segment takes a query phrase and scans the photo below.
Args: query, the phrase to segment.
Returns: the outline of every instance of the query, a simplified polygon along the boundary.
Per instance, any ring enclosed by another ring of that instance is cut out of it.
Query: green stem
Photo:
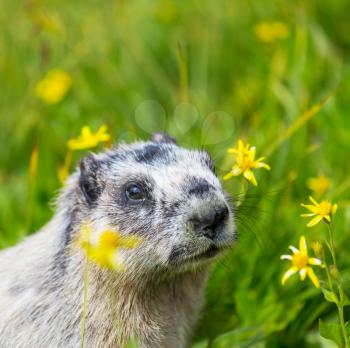
[[[336,292],[334,290],[333,284],[329,270],[329,266],[328,265],[325,256],[324,258],[324,262],[327,276],[328,282],[328,284],[331,290],[337,299],[337,303],[336,303],[338,306],[338,300],[339,302]]]
[[[327,223],[328,230],[329,236],[329,244],[327,244],[331,254],[334,266],[337,268],[337,262],[335,253],[334,240],[333,235],[333,231],[331,227],[331,223]]]
[[[338,309],[338,313],[340,321],[342,333],[344,338],[345,346],[345,348],[349,348],[350,347],[349,342],[349,338],[347,334],[344,318],[344,313],[343,309],[344,305],[344,293],[342,288],[340,287],[339,286],[339,290],[340,300],[338,306],[337,304]]]
[[[82,323],[82,327],[81,336],[80,347],[83,348],[84,346],[85,332],[86,316],[87,302],[88,288],[89,268],[89,260],[87,255],[86,259],[86,263],[84,279],[84,297],[83,304]]]
[[[341,328],[342,333],[345,344],[345,348],[350,348],[349,338],[346,330],[344,318],[344,309],[343,311],[344,303],[344,291],[343,291],[341,279],[338,283],[338,295],[334,290],[332,280],[329,271],[328,266],[325,261],[326,270],[329,284],[333,293],[337,299],[336,305],[338,310],[338,314],[340,322]],[[328,223],[329,241],[327,244],[331,254],[334,267],[338,272],[334,243],[333,232],[332,228],[331,223]]]
[[[243,179],[242,178],[240,185],[240,190],[238,200],[236,204],[237,207],[239,207],[243,202],[245,198],[247,191],[247,182]]]

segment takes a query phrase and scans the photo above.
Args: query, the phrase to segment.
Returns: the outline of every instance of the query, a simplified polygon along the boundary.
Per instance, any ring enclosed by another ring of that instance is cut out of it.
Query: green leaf
[[[191,346],[191,348],[208,348],[209,346],[209,342],[208,340],[205,340],[201,341]]]
[[[343,306],[349,306],[350,305],[350,301],[348,297],[344,294],[344,299]]]
[[[256,326],[250,327],[244,327],[233,330],[219,336],[213,341],[211,347],[214,348],[240,348],[251,347],[261,341],[263,337],[261,330],[261,328]]]
[[[339,324],[337,322],[327,323],[323,322],[320,318],[319,323],[319,328],[320,334],[321,336],[334,342],[338,345],[339,348],[343,348],[343,340],[341,332],[341,328]]]
[[[336,296],[333,292],[323,288],[321,289],[325,298],[328,302],[337,303],[338,301],[338,300]]]
[[[345,325],[346,331],[349,338],[350,338],[350,322],[346,322]]]

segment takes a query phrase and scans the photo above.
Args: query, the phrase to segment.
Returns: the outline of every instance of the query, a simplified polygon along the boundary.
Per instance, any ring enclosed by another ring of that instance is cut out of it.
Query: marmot
[[[233,245],[235,238],[233,208],[214,171],[213,162],[207,152],[182,148],[169,135],[157,134],[149,141],[140,141],[130,145],[122,144],[101,154],[90,154],[80,162],[80,167],[67,181],[57,203],[57,211],[52,220],[37,233],[29,237],[17,246],[3,250],[0,254],[0,348],[62,348],[79,347],[81,335],[81,322],[83,305],[84,275],[86,260],[82,250],[72,252],[69,247],[86,219],[91,221],[96,232],[111,226],[124,235],[134,234],[141,237],[142,243],[134,249],[120,251],[124,264],[123,272],[116,272],[91,264],[86,319],[85,346],[91,348],[123,347],[130,337],[137,337],[141,347],[154,348],[179,348],[187,346],[202,303],[208,271],[212,260],[224,250]]]

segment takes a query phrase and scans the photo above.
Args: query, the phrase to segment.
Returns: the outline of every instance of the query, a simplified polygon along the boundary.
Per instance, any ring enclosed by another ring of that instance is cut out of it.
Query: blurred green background
[[[328,322],[336,317],[335,307],[325,303],[321,294],[308,280],[302,283],[295,276],[282,288],[279,279],[288,266],[279,260],[279,255],[285,253],[289,244],[297,245],[300,235],[305,234],[309,242],[324,238],[325,226],[306,230],[306,221],[298,217],[303,211],[299,204],[306,201],[309,194],[326,196],[340,205],[335,221],[335,236],[338,259],[346,282],[350,281],[349,233],[350,217],[350,160],[350,70],[350,0],[308,0],[300,1],[264,0],[179,1],[165,0],[91,1],[24,1],[0,0],[0,248],[13,245],[48,221],[54,212],[51,203],[61,186],[57,171],[65,160],[68,139],[78,136],[83,125],[89,125],[95,132],[101,124],[107,124],[115,142],[148,138],[153,131],[168,131],[183,146],[208,148],[215,160],[220,177],[230,169],[230,160],[226,156],[227,148],[241,138],[257,146],[258,155],[270,154],[266,160],[273,170],[257,172],[259,187],[250,189],[237,217],[240,237],[235,250],[217,265],[210,280],[206,307],[192,344],[201,347],[329,347],[328,341],[321,341],[318,332],[318,317]],[[53,69],[61,69],[72,82],[57,102],[49,103],[38,94],[38,83]],[[307,180],[320,174],[327,176],[331,183],[328,192],[311,192]],[[303,124],[298,124],[302,113],[332,94],[321,110]],[[235,200],[240,184],[240,179],[232,179],[224,184]],[[30,172],[30,157],[35,163],[35,148],[38,152],[38,167]],[[74,166],[86,152],[74,152]],[[294,124],[294,132],[285,131]]]

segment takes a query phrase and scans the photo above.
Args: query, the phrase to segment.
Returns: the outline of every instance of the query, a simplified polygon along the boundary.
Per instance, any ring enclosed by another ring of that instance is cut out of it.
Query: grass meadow
[[[320,337],[319,318],[325,323],[337,322],[338,310],[309,279],[301,282],[298,275],[293,275],[283,287],[280,279],[289,266],[280,256],[287,253],[289,244],[297,246],[303,234],[310,246],[313,241],[323,241],[327,236],[326,224],[322,221],[313,228],[306,227],[308,220],[299,216],[306,210],[299,203],[306,203],[310,194],[318,201],[327,199],[339,206],[332,222],[334,232],[334,247],[346,299],[350,294],[350,258],[349,254],[350,220],[350,105],[350,2],[346,0],[309,0],[301,1],[265,0],[178,1],[166,0],[72,1],[0,0],[0,247],[4,248],[15,244],[44,225],[53,216],[53,201],[62,185],[60,171],[67,158],[67,141],[78,136],[85,125],[95,131],[104,123],[115,142],[147,139],[154,131],[167,131],[183,146],[208,149],[215,161],[217,173],[222,178],[232,167],[236,158],[226,152],[228,148],[235,147],[239,138],[256,146],[257,157],[264,156],[272,170],[255,170],[258,186],[251,185],[241,175],[222,182],[225,188],[239,204],[236,217],[239,235],[235,249],[215,266],[208,286],[206,306],[193,339],[193,348],[256,347],[334,347],[330,341]],[[53,87],[53,96],[41,92],[40,83],[58,69],[65,74],[64,87]],[[70,173],[88,151],[72,152]],[[349,307],[344,306],[344,319],[350,320]],[[317,278],[324,280],[322,270],[315,267]],[[103,150],[103,144],[93,150]],[[325,257],[331,263],[328,251]]]

